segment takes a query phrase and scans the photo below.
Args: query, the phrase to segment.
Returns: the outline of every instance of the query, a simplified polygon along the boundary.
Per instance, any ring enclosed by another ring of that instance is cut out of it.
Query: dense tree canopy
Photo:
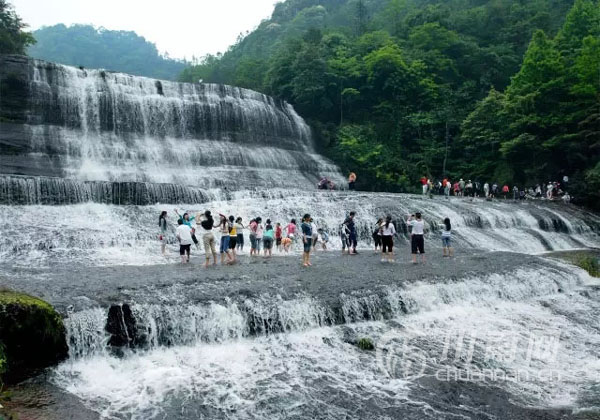
[[[314,128],[322,151],[346,169],[360,173],[359,186],[366,189],[411,190],[421,175],[477,178],[481,180],[524,184],[544,182],[566,173],[588,189],[598,179],[598,91],[599,9],[598,0],[538,0],[534,2],[483,0],[289,0],[277,4],[271,18],[262,22],[256,30],[239,39],[224,55],[206,57],[202,63],[185,69],[179,78],[186,81],[203,80],[240,85],[280,97],[292,103]]]
[[[172,80],[176,79],[178,74],[184,69],[186,63],[161,56],[154,44],[149,42],[144,38],[131,31],[114,31],[87,25],[73,25],[68,27],[62,24],[49,27],[44,27],[34,32],[37,43],[28,49],[28,53],[33,57],[69,65],[82,66],[90,68],[101,68],[143,76]]]
[[[486,99],[478,103],[474,111],[463,123],[462,138],[464,142],[474,142],[478,134],[483,133],[489,139],[497,139],[500,145],[501,159],[488,159],[489,168],[510,168],[509,177],[519,182],[547,181],[558,174],[567,174],[581,197],[591,204],[600,204],[599,174],[600,143],[600,9],[597,3],[587,0],[577,0],[566,18],[565,24],[554,38],[550,38],[541,30],[535,32],[526,52],[520,70],[512,79],[503,96],[492,90]],[[496,121],[491,121],[485,117],[486,109],[491,103],[494,107],[496,115],[501,117]]]
[[[35,40],[31,34],[31,33],[24,31],[27,26],[14,11],[10,5],[6,0],[0,0],[0,54],[24,54],[27,47],[35,42]]]

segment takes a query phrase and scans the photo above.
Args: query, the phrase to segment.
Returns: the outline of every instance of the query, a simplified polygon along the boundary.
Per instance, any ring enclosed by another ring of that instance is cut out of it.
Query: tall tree
[[[25,31],[28,25],[23,22],[13,9],[11,5],[5,0],[0,0],[0,54],[25,54],[28,46],[36,42],[34,36],[29,32]]]

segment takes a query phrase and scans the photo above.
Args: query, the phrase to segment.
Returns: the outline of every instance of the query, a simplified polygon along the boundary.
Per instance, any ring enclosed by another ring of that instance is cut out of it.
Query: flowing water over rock
[[[328,307],[321,300],[306,296],[290,300],[269,296],[200,304],[132,305],[131,310],[137,322],[134,349],[115,356],[106,345],[110,337],[104,329],[107,312],[83,311],[68,318],[73,359],[57,368],[52,381],[79,396],[91,406],[101,409],[106,418],[367,418],[436,418],[460,416],[470,418],[562,418],[574,415],[573,407],[580,411],[597,410],[597,381],[600,365],[591,362],[600,343],[598,289],[590,289],[584,284],[589,278],[550,261],[547,268],[523,268],[505,273],[434,282],[428,280],[388,287],[380,294],[341,295],[339,307]],[[377,345],[374,352],[360,350],[355,343],[366,336]],[[481,376],[453,380],[456,374]],[[95,334],[96,340],[81,340]]]
[[[147,183],[169,183],[192,187],[189,193],[176,196],[177,201],[194,198],[193,189],[284,186],[295,187],[314,186],[320,174],[340,180],[337,167],[314,152],[310,129],[289,104],[252,91],[223,85],[174,83],[97,70],[83,70],[18,56],[0,56],[0,78],[2,85],[2,100],[0,104],[0,166],[4,174],[41,176],[45,178],[5,178],[1,180],[2,203],[42,203],[59,204],[86,201],[117,202],[113,189],[126,188],[130,190],[148,188]],[[150,200],[165,201],[173,197],[170,186],[165,191],[155,188]],[[46,177],[68,178],[66,182]],[[148,204],[135,201],[127,204]]]
[[[166,82],[99,70],[78,69],[17,56],[0,56],[0,276],[3,285],[36,294],[53,303],[65,316],[71,358],[49,373],[49,382],[72,395],[103,419],[374,418],[594,418],[599,412],[600,285],[583,271],[540,255],[548,251],[600,247],[600,217],[585,210],[556,203],[429,198],[414,195],[314,190],[319,176],[327,175],[340,186],[344,180],[337,166],[316,153],[309,128],[290,105],[255,92],[228,86]],[[178,247],[172,231],[168,233],[167,258],[160,256],[157,220],[162,209],[170,212],[170,228],[174,228],[173,206],[194,213],[208,210],[250,219],[257,216],[284,224],[308,212],[330,235],[330,252],[319,252],[310,271],[298,267],[299,243],[289,256],[267,260],[242,257],[240,265],[202,270],[203,252],[194,250],[190,267],[176,264]],[[399,230],[397,264],[381,264],[370,250],[375,219],[390,214]],[[405,216],[420,210],[426,222],[427,266],[411,266],[407,261],[409,233]],[[339,257],[338,226],[352,209],[356,212],[360,256]],[[457,258],[439,258],[439,224],[444,217],[451,217]],[[360,350],[361,338],[374,343],[375,351]]]

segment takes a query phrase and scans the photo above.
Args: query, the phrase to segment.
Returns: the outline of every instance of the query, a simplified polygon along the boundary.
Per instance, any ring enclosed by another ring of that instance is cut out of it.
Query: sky
[[[48,26],[60,23],[68,25],[76,23],[100,26],[114,30],[132,30],[155,44],[161,53],[168,52],[171,57],[191,59],[193,55],[200,57],[210,53],[224,52],[228,46],[235,42],[240,32],[252,31],[263,19],[269,18],[277,0],[8,0],[14,7],[18,15],[34,30],[42,26]]]

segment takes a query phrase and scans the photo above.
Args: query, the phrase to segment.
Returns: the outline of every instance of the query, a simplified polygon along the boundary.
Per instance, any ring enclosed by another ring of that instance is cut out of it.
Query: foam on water
[[[598,293],[581,286],[587,279],[582,271],[567,271],[554,267],[547,271],[539,269],[519,270],[512,274],[467,279],[449,284],[420,283],[389,291],[386,300],[396,301],[400,298],[410,302],[408,315],[396,308],[392,321],[372,321],[344,326],[319,327],[317,322],[300,322],[314,318],[313,302],[302,300],[280,304],[294,320],[285,334],[260,335],[252,338],[229,335],[224,342],[222,332],[173,347],[158,347],[117,358],[104,353],[74,358],[59,366],[53,374],[53,382],[77,396],[108,419],[197,418],[203,416],[213,418],[341,418],[383,417],[390,413],[432,418],[445,417],[429,398],[441,390],[427,386],[423,379],[448,369],[493,369],[507,373],[507,377],[479,384],[506,390],[518,405],[538,407],[577,407],[582,396],[591,391],[600,373],[600,364],[592,362],[600,341]],[[425,361],[424,377],[404,377],[401,365],[381,364],[382,348],[390,336],[407,339],[409,331],[419,331],[417,338],[397,356],[402,360]],[[243,330],[242,323],[221,312],[228,308],[210,306],[205,309],[224,321],[216,330]],[[379,347],[375,353],[364,352],[346,341],[349,329],[357,338],[368,337]],[[556,336],[556,350],[552,355],[527,346]],[[477,413],[478,406],[453,406],[449,408],[468,416]],[[456,354],[459,338],[464,348],[462,357]],[[447,358],[440,357],[449,342]],[[553,376],[539,376],[539,372],[550,372]],[[518,379],[512,379],[509,374],[519,372]],[[488,355],[490,342],[494,357]],[[253,307],[262,305],[259,299]]]
[[[123,360],[102,357],[66,363],[57,368],[54,381],[85,400],[91,407],[100,408],[104,418],[148,419],[153,418],[198,418],[202,415],[212,418],[287,418],[297,416],[308,418],[313,413],[319,413],[320,417],[338,417],[347,411],[343,404],[353,399],[357,408],[374,399],[390,400],[389,395],[405,395],[404,381],[381,381],[373,358],[364,356],[353,347],[342,342],[336,330],[329,328],[259,338],[255,340],[242,340],[231,343],[158,349],[142,355],[136,355]],[[336,405],[326,393],[340,395]],[[97,372],[103,372],[102,378],[98,378]],[[179,407],[169,407],[170,403]]]
[[[540,204],[491,203],[480,200],[426,200],[416,196],[385,194],[351,194],[340,192],[308,192],[271,189],[264,192],[242,191],[228,193],[225,197],[202,204],[189,204],[182,208],[194,214],[209,208],[215,214],[219,212],[243,217],[245,223],[257,215],[286,225],[292,217],[299,221],[303,213],[310,213],[318,226],[330,233],[330,248],[339,249],[341,245],[338,235],[339,226],[350,210],[357,210],[357,229],[361,248],[371,246],[374,221],[385,214],[392,214],[400,235],[399,245],[408,241],[408,231],[404,222],[407,214],[419,209],[423,212],[426,223],[426,235],[429,245],[438,246],[439,224],[445,216],[452,219],[455,246],[459,249],[503,250],[536,253],[553,250],[600,246],[600,219],[595,215],[565,206],[547,206]],[[172,211],[174,205],[122,206],[86,203],[66,206],[0,206],[0,221],[6,228],[0,240],[0,255],[6,263],[27,265],[34,261],[36,265],[43,266],[51,262],[78,262],[90,265],[140,264],[159,264],[168,262],[159,255],[157,216],[163,210],[170,211],[171,231],[168,236],[170,253],[174,255],[177,250],[173,233],[176,219]]]

